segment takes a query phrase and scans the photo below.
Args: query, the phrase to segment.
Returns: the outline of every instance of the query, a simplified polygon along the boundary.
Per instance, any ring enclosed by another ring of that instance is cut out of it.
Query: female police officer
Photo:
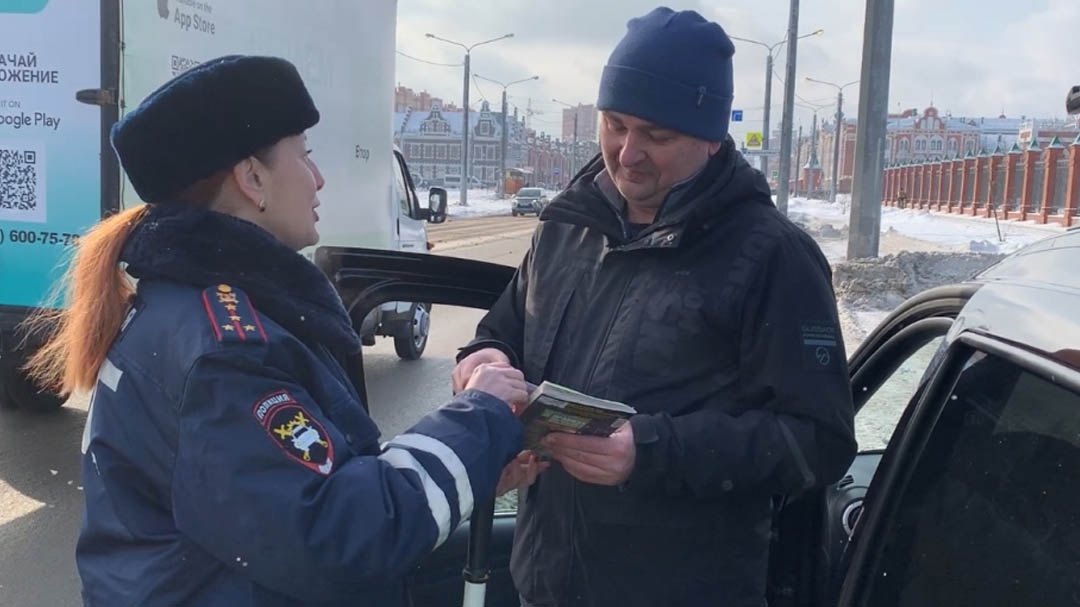
[[[67,283],[70,302],[51,341],[31,363],[31,371],[64,391],[95,389],[83,444],[86,505],[76,556],[86,605],[390,605],[404,602],[404,574],[469,516],[474,500],[493,494],[502,470],[521,448],[521,426],[508,404],[525,400],[522,374],[508,366],[488,366],[472,376],[467,391],[384,446],[335,356],[361,348],[346,311],[327,278],[296,251],[317,242],[317,193],[324,181],[305,147],[304,134],[320,117],[293,64],[272,57],[227,56],[207,63],[165,84],[112,129],[112,144],[138,195],[149,203],[105,219],[81,240]]]

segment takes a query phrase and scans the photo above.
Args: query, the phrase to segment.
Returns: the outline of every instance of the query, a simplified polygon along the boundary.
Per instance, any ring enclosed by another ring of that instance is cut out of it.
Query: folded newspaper
[[[625,423],[637,411],[631,407],[622,403],[593,397],[554,383],[545,381],[532,391],[527,406],[519,417],[524,426],[524,446],[541,454],[546,454],[539,441],[542,437],[551,432],[560,432],[583,435],[608,436]]]

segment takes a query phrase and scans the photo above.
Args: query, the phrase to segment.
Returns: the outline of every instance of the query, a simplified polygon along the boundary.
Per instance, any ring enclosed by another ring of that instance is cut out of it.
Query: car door
[[[1080,474],[1080,371],[1007,342],[967,332],[950,344],[938,371],[913,409],[905,428],[885,456],[866,502],[866,516],[853,535],[851,557],[837,604],[843,606],[902,607],[920,605],[1076,605],[1080,600],[1080,497],[1076,479]]]
[[[420,206],[410,182],[403,157],[395,151],[393,159],[392,177],[393,181],[392,186],[394,201],[396,208],[395,237],[398,250],[414,252],[427,252],[427,237],[425,221],[420,218]]]
[[[886,449],[912,401],[925,389],[926,379],[941,363],[941,348],[956,316],[978,286],[968,285],[944,287],[928,291],[909,300],[892,312],[861,344],[849,358],[855,413],[855,432],[859,450],[847,474],[834,485],[778,500],[770,559],[768,598],[771,607],[833,604],[836,588],[843,574],[849,538],[864,508],[864,499]]]
[[[444,256],[365,249],[323,248],[316,253],[316,264],[325,271],[338,288],[354,322],[376,307],[390,301],[422,301],[434,304],[486,310],[496,301],[513,275],[513,267]],[[471,527],[469,522],[463,524],[413,572],[408,583],[413,607],[461,606],[464,584],[461,570],[467,559]],[[498,501],[492,527],[486,564],[490,569],[487,585],[487,606],[516,606],[520,604],[509,573],[509,562],[514,530],[514,498],[509,495]],[[356,358],[343,361],[366,406],[371,407],[362,351]],[[449,386],[449,374],[444,379]]]

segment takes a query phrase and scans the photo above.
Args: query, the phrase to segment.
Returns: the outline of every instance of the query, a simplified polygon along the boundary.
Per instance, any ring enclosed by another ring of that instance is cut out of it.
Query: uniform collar
[[[161,279],[204,288],[223,283],[243,289],[258,310],[305,342],[321,343],[332,349],[352,353],[359,351],[360,342],[339,296],[326,275],[307,259],[289,248],[255,224],[225,214],[192,208],[186,205],[152,205],[143,221],[135,228],[125,244],[121,257],[131,275],[140,279]]]

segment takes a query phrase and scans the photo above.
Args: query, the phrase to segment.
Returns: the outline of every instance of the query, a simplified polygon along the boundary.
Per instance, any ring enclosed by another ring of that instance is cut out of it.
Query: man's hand
[[[514,489],[521,489],[531,486],[539,475],[550,467],[550,463],[540,461],[532,451],[523,451],[504,468],[496,489],[496,496],[500,496]]]
[[[481,391],[500,399],[510,406],[515,415],[519,414],[522,408],[526,405],[528,397],[528,386],[521,371],[513,367],[508,363],[484,363],[476,367],[464,388]]]
[[[477,367],[483,364],[500,363],[510,364],[510,360],[501,350],[494,348],[484,348],[469,355],[456,365],[452,372],[452,392],[456,394],[464,390]]]
[[[608,437],[582,436],[564,433],[550,433],[541,440],[543,445],[571,476],[583,482],[600,485],[613,486],[621,484],[629,478],[634,466],[636,454],[633,431],[630,423],[625,423]]]

